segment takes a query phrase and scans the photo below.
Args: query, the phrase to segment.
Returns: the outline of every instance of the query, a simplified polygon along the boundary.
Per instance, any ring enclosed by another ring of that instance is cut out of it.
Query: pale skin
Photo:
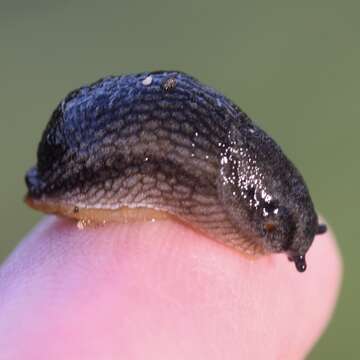
[[[123,359],[129,360],[152,359],[177,360],[190,359],[304,359],[325,328],[333,312],[340,285],[342,269],[341,259],[331,229],[327,234],[317,237],[307,255],[308,269],[304,274],[296,272],[283,255],[273,255],[251,260],[177,222],[164,219],[137,223],[110,225],[79,230],[73,221],[51,216],[43,220],[19,245],[0,268],[0,339],[1,359],[69,359]]]

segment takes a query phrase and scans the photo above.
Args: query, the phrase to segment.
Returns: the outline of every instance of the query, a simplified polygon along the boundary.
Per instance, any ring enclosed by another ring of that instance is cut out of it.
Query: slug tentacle
[[[170,214],[211,237],[250,255],[278,252],[287,252],[300,272],[305,269],[305,255],[315,236],[327,230],[318,221],[309,193],[300,174],[274,141],[253,123],[247,115],[229,99],[185,73],[170,71],[155,72],[104,78],[91,85],[72,91],[56,108],[44,132],[38,150],[38,163],[27,173],[28,203],[37,209],[79,219],[98,218],[115,220],[124,208],[150,208]]]

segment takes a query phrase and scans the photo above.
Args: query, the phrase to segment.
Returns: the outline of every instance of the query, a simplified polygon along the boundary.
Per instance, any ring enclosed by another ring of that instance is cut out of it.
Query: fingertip
[[[307,256],[308,268],[305,273],[298,273],[283,254],[263,257],[258,260],[245,259],[233,250],[206,238],[177,223],[166,221],[139,224],[115,225],[79,230],[73,222],[49,216],[24,240],[0,270],[1,287],[0,294],[0,322],[0,346],[11,350],[13,358],[21,353],[46,354],[47,358],[61,358],[68,357],[92,359],[97,354],[135,359],[154,356],[174,359],[193,358],[272,358],[301,358],[306,354],[326,326],[335,305],[341,279],[342,263],[332,232],[317,237]],[[258,346],[260,338],[263,346]]]

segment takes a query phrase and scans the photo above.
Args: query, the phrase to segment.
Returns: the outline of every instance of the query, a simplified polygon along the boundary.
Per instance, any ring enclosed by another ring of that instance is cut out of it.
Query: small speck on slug
[[[175,89],[176,85],[176,79],[174,78],[169,78],[165,80],[163,84],[163,89],[167,92],[173,91]]]
[[[152,81],[152,76],[150,75],[148,76],[142,81],[143,85],[147,86],[150,85],[151,85]]]
[[[250,119],[248,115],[224,95],[184,73],[173,71],[156,72],[108,77],[71,92],[55,109],[44,132],[38,148],[37,164],[26,173],[27,193],[26,201],[31,207],[47,213],[54,213],[78,220],[78,227],[83,228],[89,224],[132,219],[134,212],[154,221],[165,215],[174,217],[212,238],[245,254],[252,256],[284,252],[300,272],[306,269],[305,256],[316,235],[326,232],[326,226],[319,223],[309,192],[299,172],[274,141]]]

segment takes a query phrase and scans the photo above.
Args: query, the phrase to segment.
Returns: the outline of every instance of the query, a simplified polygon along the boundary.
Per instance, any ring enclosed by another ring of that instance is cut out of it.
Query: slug
[[[300,173],[273,140],[250,120],[247,114],[222,94],[185,73],[173,71],[159,71],[119,76],[111,76],[70,92],[54,111],[44,132],[38,148],[36,165],[26,173],[27,194],[26,201],[30,206],[41,211],[88,221],[120,221],[126,211],[132,213],[149,209],[157,213],[171,215],[210,237],[251,256],[284,252],[300,272],[306,269],[305,255],[310,247],[316,234],[324,233],[327,227],[319,223],[309,192]]]

